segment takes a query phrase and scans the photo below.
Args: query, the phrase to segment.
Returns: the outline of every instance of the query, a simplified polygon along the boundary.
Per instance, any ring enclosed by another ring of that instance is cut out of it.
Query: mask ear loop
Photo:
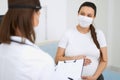
[[[9,9],[18,8],[26,8],[37,9],[41,9],[42,7],[41,6],[37,6],[36,4],[36,6],[28,5],[9,5],[8,7]]]

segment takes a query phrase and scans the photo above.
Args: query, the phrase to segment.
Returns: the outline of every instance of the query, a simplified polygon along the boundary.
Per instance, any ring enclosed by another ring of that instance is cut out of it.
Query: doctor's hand
[[[84,60],[84,66],[86,66],[90,64],[92,62],[91,59],[85,57]]]
[[[82,80],[96,80],[98,79],[93,76],[82,76]]]

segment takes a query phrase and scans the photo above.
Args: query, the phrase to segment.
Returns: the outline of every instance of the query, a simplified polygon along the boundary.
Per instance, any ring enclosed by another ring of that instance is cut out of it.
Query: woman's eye
[[[84,16],[86,14],[83,13],[81,13],[79,14]]]
[[[88,17],[92,17],[91,13],[89,16],[88,14]]]

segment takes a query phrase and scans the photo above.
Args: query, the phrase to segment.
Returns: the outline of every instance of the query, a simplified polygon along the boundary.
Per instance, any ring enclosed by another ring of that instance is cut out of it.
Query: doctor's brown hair
[[[91,35],[96,46],[100,51],[100,54],[102,60],[103,58],[100,48],[100,45],[97,39],[97,35],[94,27],[92,24],[90,25]],[[97,9],[94,3],[90,2],[84,2],[80,7],[78,11],[78,14],[80,12],[81,8],[85,6],[90,7],[94,10],[94,16],[96,16]]]
[[[8,10],[4,17],[3,17],[0,28],[0,43],[5,43],[10,44],[11,40],[10,39],[11,36],[17,36],[16,31],[16,30],[20,30],[18,31],[22,34],[20,35],[23,39],[23,37],[28,39],[32,42],[34,43],[35,41],[35,34],[33,26],[33,13],[39,11],[39,10],[41,7],[39,0],[8,0]],[[38,9],[36,8],[39,7]]]

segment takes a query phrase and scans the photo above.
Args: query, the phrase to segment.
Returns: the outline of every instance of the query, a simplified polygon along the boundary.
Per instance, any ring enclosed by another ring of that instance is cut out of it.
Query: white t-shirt
[[[93,39],[92,39],[90,31],[88,33],[84,34],[80,33],[77,29],[78,28],[74,28],[74,29],[67,31],[65,35],[60,41],[58,46],[62,48],[65,48],[65,56],[71,56],[84,55],[90,59],[91,59],[92,63],[91,63],[88,65],[83,67],[83,70],[82,75],[87,76],[92,76],[95,72],[98,66],[99,62],[100,53],[99,49],[98,49],[93,41]],[[96,28],[97,39],[100,45],[100,47],[106,47],[106,42],[105,37],[102,31],[97,29]]]
[[[27,44],[20,44],[15,42],[11,42],[11,44],[1,44],[0,47],[0,80],[52,80],[50,79],[54,70],[55,65],[54,62],[53,58],[49,55],[43,51],[38,47],[28,40],[26,39],[25,43]],[[13,36],[12,35],[11,39],[18,42],[21,42],[22,38],[21,37]]]

